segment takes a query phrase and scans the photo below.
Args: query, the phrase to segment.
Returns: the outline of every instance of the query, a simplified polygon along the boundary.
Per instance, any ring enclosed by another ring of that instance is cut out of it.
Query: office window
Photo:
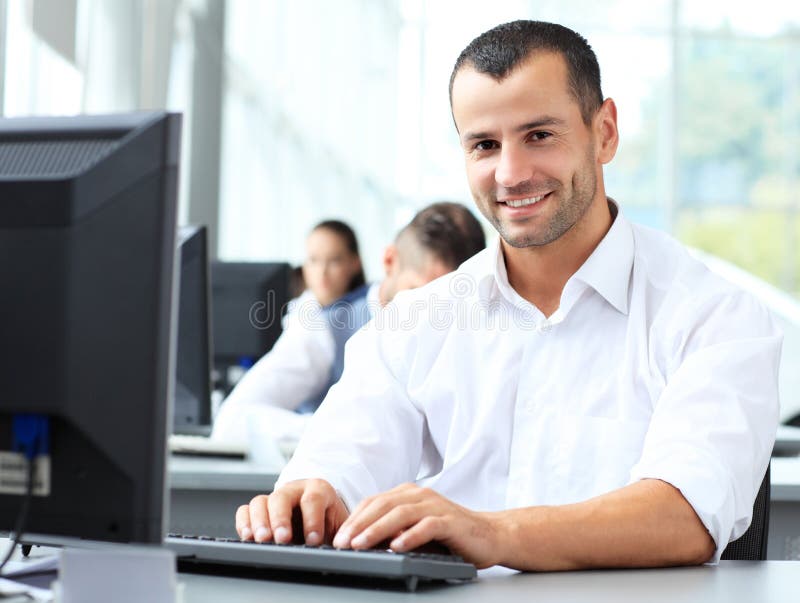
[[[0,4],[2,97],[4,115],[104,112],[164,107],[185,112],[181,205],[182,222],[202,216],[218,225],[218,253],[228,259],[302,259],[304,238],[312,223],[335,216],[353,223],[361,237],[369,277],[380,277],[379,250],[418,207],[439,197],[471,202],[447,97],[447,81],[457,53],[478,33],[505,20],[532,18],[561,22],[584,34],[594,46],[601,64],[604,90],[618,105],[621,143],[617,157],[606,169],[606,187],[633,220],[668,230],[686,242],[728,259],[794,295],[800,290],[800,199],[800,4],[769,0],[753,3],[611,0],[504,0],[488,4],[477,0],[238,0],[211,2],[202,0],[22,0]],[[220,95],[219,110],[202,105],[209,91]],[[203,86],[204,75],[216,69],[219,78]],[[217,143],[203,136],[207,130],[219,132]],[[203,185],[203,171],[219,173]],[[206,202],[206,213],[188,211]],[[54,24],[52,15],[72,15]]]
[[[396,152],[397,46],[398,15],[392,3],[350,0],[341,2],[237,2],[227,4],[225,46],[226,70],[224,96],[220,232],[220,255],[227,258],[284,257],[298,263],[302,260],[305,236],[316,221],[332,217],[343,219],[355,226],[367,258],[390,240],[398,197],[393,185]],[[372,261],[372,278],[378,277]]]
[[[748,22],[733,20],[687,30],[679,43],[677,89],[679,124],[676,141],[678,161],[675,233],[686,242],[728,259],[787,291],[797,294],[800,274],[798,240],[800,197],[800,161],[797,150],[800,143],[800,22],[773,23],[774,32],[763,19],[754,21],[748,32]]]
[[[4,116],[47,115],[72,114],[80,112],[84,82],[83,75],[79,69],[38,35],[33,29],[33,6],[27,2],[5,2],[0,5],[0,11],[5,11],[5,31],[1,33],[5,59],[2,71],[4,75],[2,105]]]

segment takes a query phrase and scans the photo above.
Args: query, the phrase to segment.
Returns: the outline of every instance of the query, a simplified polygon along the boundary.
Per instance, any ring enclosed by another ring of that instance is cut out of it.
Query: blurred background
[[[181,223],[208,224],[212,253],[224,260],[303,260],[303,239],[312,225],[323,218],[341,218],[353,224],[360,238],[369,279],[380,277],[380,250],[421,205],[443,198],[471,203],[447,97],[448,78],[458,53],[474,36],[501,22],[521,18],[557,21],[582,33],[594,47],[602,69],[604,94],[617,100],[621,138],[619,154],[606,171],[607,190],[632,220],[663,229],[706,253],[734,278],[773,300],[790,324],[800,325],[800,151],[800,3],[780,0],[743,1],[623,0],[261,0],[0,0],[0,101],[3,116],[116,112],[163,107],[185,114],[180,200]]]

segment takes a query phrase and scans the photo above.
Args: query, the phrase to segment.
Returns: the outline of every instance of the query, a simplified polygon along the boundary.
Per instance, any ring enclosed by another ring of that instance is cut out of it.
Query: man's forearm
[[[629,486],[582,503],[560,506],[517,509],[493,514],[503,541],[499,544],[502,550],[500,564],[517,569],[546,571],[581,569],[599,567],[647,567],[700,564],[709,560],[716,549],[713,540],[692,508],[676,488],[660,480],[643,480]]]

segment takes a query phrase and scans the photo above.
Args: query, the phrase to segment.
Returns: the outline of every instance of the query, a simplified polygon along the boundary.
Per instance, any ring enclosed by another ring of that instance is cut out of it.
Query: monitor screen
[[[176,195],[181,116],[159,112],[108,116],[0,119],[0,339],[0,452],[10,458],[18,441],[19,418],[31,413],[48,421],[47,467],[40,467],[24,533],[27,541],[36,542],[35,535],[122,542],[160,542],[166,521],[164,485],[171,377],[174,364],[173,301],[173,268],[175,259]],[[14,486],[14,466],[3,468],[6,487],[0,488],[0,529],[12,529],[26,489]]]
[[[210,387],[211,371],[209,293],[209,271],[206,228],[202,226],[185,226],[178,229],[179,263],[180,272],[179,283],[179,299],[177,325],[178,331],[173,432],[178,433],[200,433],[211,428],[211,394]]]
[[[222,370],[231,366],[248,367],[269,351],[282,332],[281,320],[288,300],[288,292],[290,268],[287,263],[246,263],[215,261],[211,263],[213,331],[213,354],[215,367]]]

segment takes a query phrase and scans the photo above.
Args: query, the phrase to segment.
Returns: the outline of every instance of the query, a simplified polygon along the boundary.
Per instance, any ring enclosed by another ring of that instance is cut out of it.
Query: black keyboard
[[[175,552],[179,561],[201,563],[230,565],[244,567],[349,575],[371,578],[403,579],[409,592],[415,590],[419,580],[468,580],[477,577],[476,568],[458,556],[418,552],[398,553],[388,550],[354,550],[336,549],[327,545],[313,547],[306,545],[245,542],[236,539],[170,534],[164,541],[165,546]]]

